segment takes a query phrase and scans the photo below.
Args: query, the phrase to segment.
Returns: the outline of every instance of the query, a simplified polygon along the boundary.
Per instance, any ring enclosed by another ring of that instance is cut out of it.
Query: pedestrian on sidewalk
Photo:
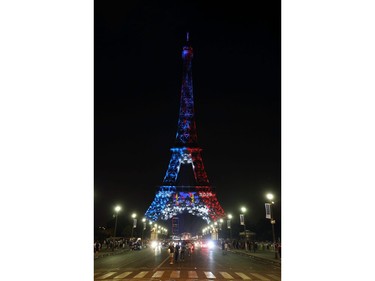
[[[227,242],[225,242],[224,245],[224,255],[226,255],[228,251],[229,246]]]
[[[95,245],[95,257],[98,257],[98,252],[99,254],[101,244],[100,243],[98,240],[96,240]]]

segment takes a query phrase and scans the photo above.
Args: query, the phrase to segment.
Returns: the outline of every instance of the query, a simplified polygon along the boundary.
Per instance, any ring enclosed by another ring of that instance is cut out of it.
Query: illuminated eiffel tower
[[[182,51],[183,69],[183,75],[181,92],[179,118],[175,144],[171,149],[172,154],[167,171],[161,186],[159,186],[155,197],[151,205],[148,209],[145,215],[150,221],[167,220],[186,212],[200,217],[208,223],[216,221],[224,216],[224,211],[218,202],[214,188],[211,187],[204,167],[201,155],[202,150],[199,146],[197,140],[197,134],[194,113],[193,84],[192,81],[192,66],[193,50],[189,42],[189,33],[187,33],[187,41]],[[184,185],[184,180],[180,174],[182,169],[186,171],[187,167],[193,171],[193,184]]]

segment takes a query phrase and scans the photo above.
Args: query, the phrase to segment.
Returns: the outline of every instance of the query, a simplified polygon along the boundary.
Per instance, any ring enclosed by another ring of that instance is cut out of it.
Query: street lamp
[[[136,219],[136,215],[134,212],[132,215],[133,221],[133,225],[132,229],[131,238],[133,238],[133,233],[135,227],[136,229],[137,220]]]
[[[276,243],[275,234],[274,225],[276,221],[275,222],[274,215],[274,202],[272,201],[274,197],[273,194],[269,193],[266,196],[266,197],[269,201],[269,203],[265,203],[269,205],[269,216],[272,227],[273,243],[274,245],[275,259],[278,259],[278,255],[276,247]],[[267,213],[266,216],[267,218]]]
[[[213,225],[213,234],[214,240],[218,240],[218,223],[215,221]]]
[[[245,242],[245,249],[248,250],[247,239],[246,227],[244,213],[245,213],[247,209],[245,207],[241,207],[240,222],[241,225],[244,225]]]
[[[117,222],[118,213],[121,209],[121,206],[116,206],[114,210],[115,210],[116,214],[115,215],[116,219],[115,220],[114,237],[116,236]]]
[[[144,238],[144,230],[146,230],[146,218],[143,218],[142,220],[143,224],[142,237],[142,242]]]
[[[117,221],[118,213],[121,209],[121,206],[118,205],[114,208],[115,212],[115,225],[113,238],[112,241],[113,239],[113,244],[112,249],[114,252],[115,245],[114,241],[115,239],[114,237],[116,236],[117,228]]]
[[[231,224],[232,215],[230,214],[228,214],[227,227],[229,229],[230,233],[230,239],[232,239],[232,235]]]
[[[219,231],[221,232],[221,236],[224,236],[222,235],[222,233],[223,235],[222,230],[223,219],[221,219],[223,218],[219,219]],[[223,238],[225,237],[222,237],[222,239]]]

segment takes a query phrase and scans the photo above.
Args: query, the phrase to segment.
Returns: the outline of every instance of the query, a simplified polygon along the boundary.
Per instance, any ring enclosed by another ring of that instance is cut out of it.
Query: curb
[[[130,251],[126,249],[125,250],[117,251],[108,252],[104,253],[99,253],[98,256],[95,256],[95,253],[94,255],[94,259],[102,258],[103,257],[115,255],[123,253],[127,251]]]
[[[276,265],[277,265],[281,266],[281,261],[279,260],[273,260],[266,258],[255,256],[250,253],[240,252],[241,251],[236,251],[228,250],[233,253],[238,254],[244,255],[255,260],[259,260],[275,264]]]

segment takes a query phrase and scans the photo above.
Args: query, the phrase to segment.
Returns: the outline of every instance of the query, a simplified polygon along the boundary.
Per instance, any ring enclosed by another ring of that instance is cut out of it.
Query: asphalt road
[[[180,261],[169,264],[169,256],[166,248],[159,248],[154,250],[150,248],[146,248],[139,251],[127,251],[121,254],[101,258],[94,261],[94,280],[178,280],[259,280],[266,281],[281,280],[281,269],[273,264],[265,262],[254,260],[248,257],[228,252],[225,256],[218,247],[212,250],[206,249],[196,249],[190,257],[187,256],[184,261]]]

